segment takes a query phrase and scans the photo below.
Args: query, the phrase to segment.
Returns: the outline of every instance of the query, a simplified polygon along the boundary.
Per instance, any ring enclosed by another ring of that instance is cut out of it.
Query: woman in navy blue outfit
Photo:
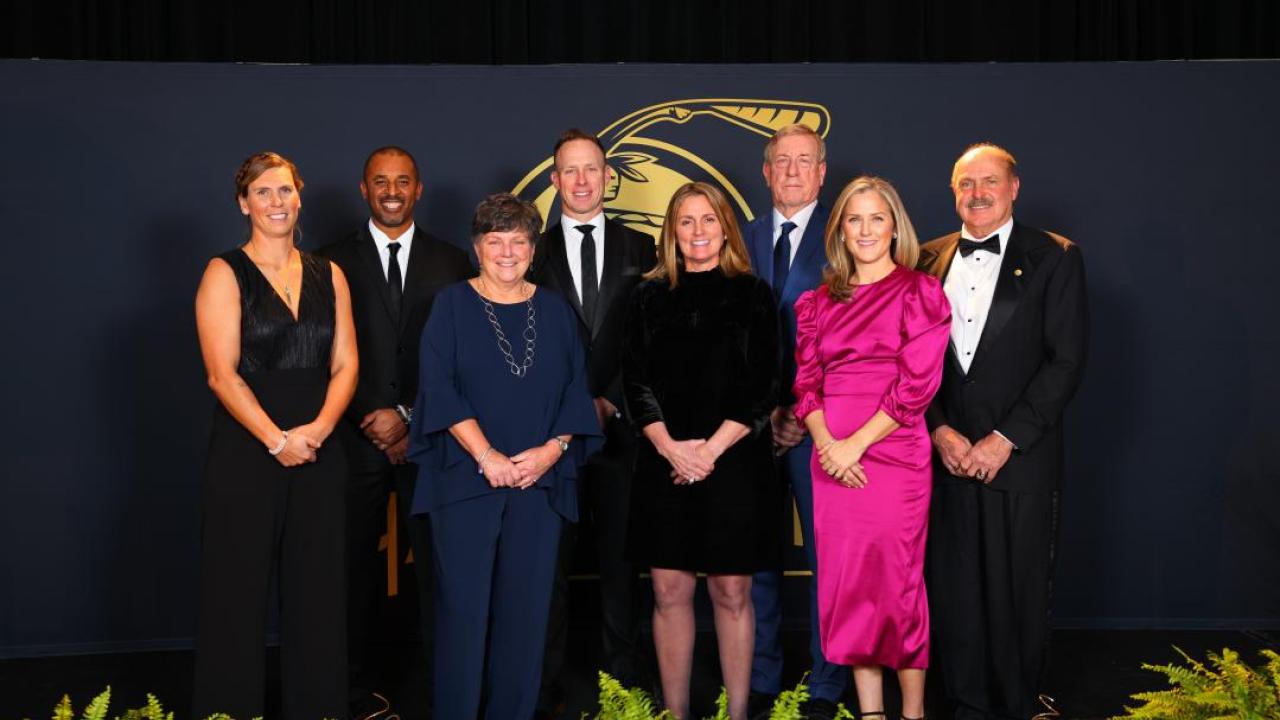
[[[430,513],[435,575],[435,718],[476,718],[484,696],[485,717],[506,720],[531,718],[536,707],[551,590],[562,523],[577,520],[576,469],[599,442],[599,427],[585,382],[584,353],[573,312],[562,298],[525,280],[542,222],[536,207],[506,193],[491,195],[476,208],[471,233],[480,267],[478,278],[446,287],[436,298],[421,340],[419,391],[411,435],[410,458],[420,466],[413,513]]]

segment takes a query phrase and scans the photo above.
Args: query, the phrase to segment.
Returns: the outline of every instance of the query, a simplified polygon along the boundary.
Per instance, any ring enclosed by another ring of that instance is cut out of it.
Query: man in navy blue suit
[[[810,569],[816,568],[813,532],[813,498],[809,465],[813,445],[803,426],[794,418],[791,390],[796,372],[795,353],[796,323],[794,304],[800,294],[819,285],[825,261],[824,233],[830,211],[816,200],[826,172],[824,139],[807,125],[795,124],[778,129],[764,148],[763,174],[772,194],[772,209],[747,225],[747,242],[754,273],[769,282],[778,301],[783,355],[780,404],[770,416],[775,447],[780,457],[779,469],[794,494]],[[761,572],[753,576],[752,597],[756,618],[755,644],[751,683],[750,717],[767,717],[772,701],[781,690],[783,664],[779,634],[781,622],[781,572]],[[810,649],[813,667],[807,682],[811,698],[805,714],[810,718],[832,718],[849,677],[848,668],[828,663],[822,653],[818,629],[815,574],[810,584]]]

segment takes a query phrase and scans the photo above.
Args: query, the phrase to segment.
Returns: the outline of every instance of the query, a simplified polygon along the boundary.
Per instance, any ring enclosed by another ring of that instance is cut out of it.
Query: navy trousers
[[[849,681],[850,672],[848,667],[827,662],[821,648],[817,604],[817,563],[813,530],[813,494],[809,465],[813,448],[811,440],[807,435],[805,440],[784,455],[780,467],[794,494],[800,519],[807,560],[813,573],[809,586],[810,648],[812,667],[807,682],[811,698],[837,702]],[[754,654],[752,666],[751,689],[756,692],[776,695],[780,692],[783,672],[783,658],[780,639],[782,616],[781,589],[782,573],[769,571],[754,574],[752,584],[752,599],[756,620]]]
[[[448,505],[431,513],[435,583],[435,610],[434,717],[463,720],[476,718],[484,701],[485,717],[494,720],[524,720],[533,717],[538,699],[551,591],[563,519],[550,508],[545,490],[505,490]]]

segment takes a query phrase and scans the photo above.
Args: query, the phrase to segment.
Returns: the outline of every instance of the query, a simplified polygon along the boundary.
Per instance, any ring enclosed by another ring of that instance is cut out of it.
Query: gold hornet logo
[[[672,101],[646,107],[626,115],[599,132],[609,165],[614,169],[612,181],[604,190],[606,216],[657,238],[668,201],[678,187],[695,179],[717,184],[737,206],[748,222],[754,217],[738,188],[707,158],[740,161],[744,153],[759,159],[762,146],[744,144],[739,136],[722,133],[724,123],[767,138],[781,127],[798,122],[809,126],[825,139],[831,126],[829,110],[818,104],[776,100],[726,99],[693,99]],[[533,169],[511,191],[534,201],[544,218],[548,218],[556,193],[548,175],[555,159],[549,156]],[[682,144],[695,141],[701,153],[694,153]]]

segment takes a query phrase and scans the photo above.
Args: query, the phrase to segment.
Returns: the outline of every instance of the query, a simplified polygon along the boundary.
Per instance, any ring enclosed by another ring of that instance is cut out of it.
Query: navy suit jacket
[[[779,304],[780,332],[780,347],[783,354],[780,401],[782,405],[794,404],[793,387],[796,371],[795,349],[796,339],[796,321],[794,303],[803,292],[816,288],[820,283],[826,262],[824,235],[830,212],[820,201],[812,213],[791,266],[785,285],[781,290]],[[753,272],[771,285],[773,274],[773,244],[772,207],[747,225],[745,238]]]

